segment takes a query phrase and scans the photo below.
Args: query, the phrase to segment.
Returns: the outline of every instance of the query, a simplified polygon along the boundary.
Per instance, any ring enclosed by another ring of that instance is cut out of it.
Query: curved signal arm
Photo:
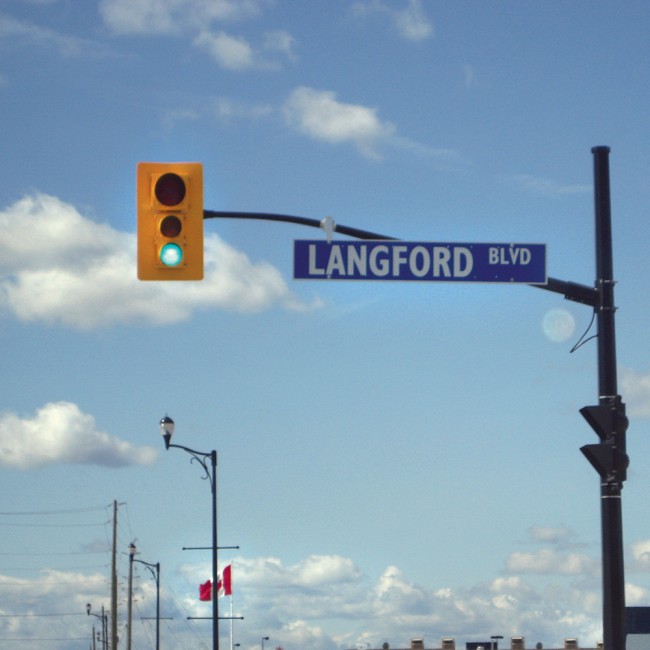
[[[204,210],[204,220],[214,218],[253,220],[261,220],[290,223],[317,228],[322,228],[322,222],[318,219],[289,215],[270,213],[221,211]],[[536,284],[532,286],[563,294],[566,299],[595,307],[598,303],[599,295],[597,289],[588,286],[549,277],[546,284]],[[334,229],[337,233],[364,240],[390,240],[397,241],[399,238],[384,235],[373,232],[346,226],[339,224],[335,224]]]

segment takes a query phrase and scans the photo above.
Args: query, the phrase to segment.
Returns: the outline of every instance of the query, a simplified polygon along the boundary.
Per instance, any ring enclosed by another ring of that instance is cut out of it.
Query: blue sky
[[[650,605],[650,528],[648,524],[650,381],[647,247],[650,8],[646,2],[437,2],[421,0],[238,0],[4,0],[0,5],[0,225],[0,316],[4,342],[0,410],[0,637],[22,648],[87,649],[92,626],[84,604],[109,608],[111,504],[118,500],[119,630],[125,639],[127,548],[135,540],[140,559],[161,565],[163,647],[210,647],[210,623],[185,617],[209,615],[209,606],[198,601],[198,585],[210,576],[209,552],[181,550],[210,543],[210,492],[186,453],[164,450],[157,423],[166,413],[176,421],[175,443],[219,454],[219,533],[222,563],[233,563],[234,640],[252,650],[268,635],[268,646],[309,650],[403,646],[420,636],[430,648],[449,635],[463,642],[518,634],[549,647],[575,636],[587,647],[601,640],[599,479],[578,448],[598,440],[577,410],[598,400],[595,341],[570,352],[592,320],[590,309],[526,285],[292,281],[293,240],[325,237],[320,231],[287,224],[212,219],[205,224],[206,279],[200,283],[138,283],[135,258],[135,172],[138,161],[198,161],[204,164],[206,209],[281,213],[323,219],[412,241],[546,243],[549,276],[590,285],[595,281],[592,146],[610,145],[619,389],[628,406],[630,467],[623,500],[628,605]],[[134,649],[153,645],[154,584],[143,566],[135,577]],[[229,647],[229,625],[222,622],[222,642]]]

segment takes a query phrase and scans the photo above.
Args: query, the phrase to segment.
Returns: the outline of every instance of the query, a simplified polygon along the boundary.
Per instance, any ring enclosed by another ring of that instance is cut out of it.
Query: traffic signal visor
[[[141,162],[137,168],[137,237],[138,279],[143,280],[202,280],[204,275],[203,252],[203,171],[201,163],[159,163]]]

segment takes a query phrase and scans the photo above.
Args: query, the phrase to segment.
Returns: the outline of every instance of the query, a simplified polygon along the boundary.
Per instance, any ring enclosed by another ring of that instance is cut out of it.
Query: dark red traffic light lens
[[[178,217],[173,215],[169,215],[162,220],[160,224],[160,231],[163,236],[170,238],[176,237],[180,234],[182,229],[182,225],[181,221]]]
[[[159,177],[156,182],[154,191],[157,201],[163,205],[168,206],[174,206],[180,204],[186,196],[186,188],[184,180],[178,175],[174,173],[166,173]]]

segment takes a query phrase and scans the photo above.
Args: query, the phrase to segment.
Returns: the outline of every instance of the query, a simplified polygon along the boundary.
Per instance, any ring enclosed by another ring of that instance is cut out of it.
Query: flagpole
[[[232,581],[233,561],[230,564],[230,624],[230,650],[234,650],[234,641],[233,608],[233,600]]]

